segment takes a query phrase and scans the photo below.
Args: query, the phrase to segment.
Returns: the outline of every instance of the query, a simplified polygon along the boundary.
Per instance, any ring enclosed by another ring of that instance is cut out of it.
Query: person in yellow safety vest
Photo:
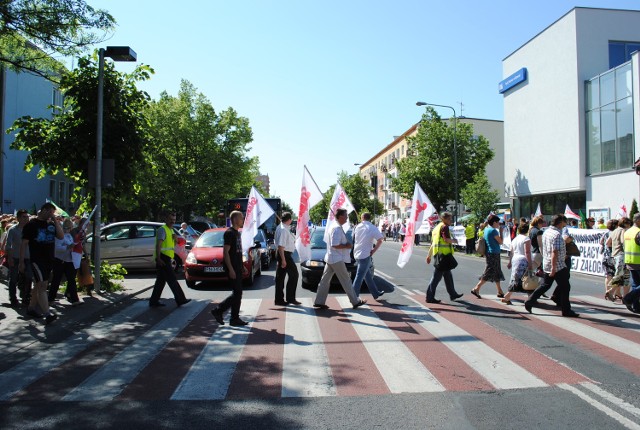
[[[625,263],[629,269],[631,280],[631,289],[623,298],[623,302],[629,310],[635,313],[640,313],[640,213],[636,213],[633,218],[634,225],[625,232],[624,237],[624,241]]]
[[[451,212],[443,212],[441,215],[441,221],[434,229],[432,233],[432,242],[426,260],[427,265],[431,263],[432,255],[435,259],[436,254],[440,254],[444,255],[453,254],[453,245],[457,241],[451,237],[449,228],[453,220]],[[461,298],[464,294],[458,294],[455,289],[451,270],[441,270],[434,266],[434,271],[426,292],[426,303],[440,303],[441,301],[435,298],[436,289],[440,281],[444,276],[445,285],[451,301]]]
[[[475,250],[475,227],[473,223],[469,221],[466,225],[465,229],[466,245],[466,254],[473,254]]]
[[[166,306],[160,299],[163,290],[166,282],[168,284],[173,294],[178,307],[191,301],[185,297],[184,293],[177,280],[173,267],[175,239],[173,229],[173,225],[176,221],[176,217],[175,213],[168,211],[162,211],[161,216],[165,223],[156,230],[156,240],[154,256],[156,261],[157,275],[154,287],[149,302],[149,307],[155,307]]]

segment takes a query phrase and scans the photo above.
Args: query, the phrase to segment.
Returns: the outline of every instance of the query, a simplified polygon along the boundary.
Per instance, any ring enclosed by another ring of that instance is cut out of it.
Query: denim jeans
[[[623,301],[633,306],[634,310],[640,311],[640,270],[630,270],[631,286],[631,290],[624,296]]]
[[[363,280],[367,282],[366,283],[370,293],[376,298],[380,295],[380,293],[375,284],[373,277],[370,270],[369,270],[371,262],[371,256],[363,259],[359,259],[357,262],[357,269],[354,281],[353,286],[356,296],[359,296],[361,287]]]

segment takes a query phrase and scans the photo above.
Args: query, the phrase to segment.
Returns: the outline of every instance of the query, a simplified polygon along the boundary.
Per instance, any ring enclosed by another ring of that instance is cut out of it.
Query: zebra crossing
[[[149,400],[216,400],[227,399],[348,396],[455,391],[503,390],[552,387],[606,396],[598,386],[599,382],[534,348],[456,305],[425,305],[423,294],[406,290],[397,290],[408,302],[404,306],[373,302],[354,310],[345,296],[332,296],[327,300],[330,310],[314,310],[312,298],[303,298],[301,306],[280,308],[267,299],[244,299],[242,307],[242,317],[251,323],[245,327],[218,326],[209,314],[214,304],[199,299],[179,309],[150,309],[144,301],[137,302],[77,333],[0,374],[0,401],[45,400],[68,401]],[[529,315],[521,305],[509,306],[487,296],[480,304],[503,313],[517,324],[526,324],[547,335],[586,349],[635,375],[640,374],[640,319],[606,301],[590,296],[573,296],[574,308],[585,317],[578,319],[561,318],[556,310],[537,308]]]

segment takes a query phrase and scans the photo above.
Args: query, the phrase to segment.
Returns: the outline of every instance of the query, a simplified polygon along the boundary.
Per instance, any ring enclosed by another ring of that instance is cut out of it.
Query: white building
[[[0,213],[12,213],[17,209],[25,209],[30,210],[35,206],[38,210],[48,197],[59,206],[67,210],[71,209],[70,199],[74,185],[60,173],[54,177],[48,176],[42,179],[36,178],[39,170],[37,166],[29,172],[24,171],[24,163],[28,153],[9,149],[14,139],[12,135],[5,134],[5,130],[11,126],[17,118],[24,116],[51,118],[52,112],[49,106],[53,104],[61,105],[61,94],[52,82],[28,72],[18,73],[0,68],[0,146],[2,153],[0,160]]]
[[[507,195],[513,200],[515,215],[530,217],[540,202],[543,214],[563,213],[567,203],[575,213],[580,210],[593,217],[615,218],[622,203],[629,210],[633,199],[638,200],[640,180],[633,170],[633,164],[640,154],[638,138],[634,131],[640,123],[640,73],[638,53],[632,53],[640,48],[640,11],[585,8],[576,7],[567,13],[503,60],[503,80],[499,85],[504,97],[505,178]]]

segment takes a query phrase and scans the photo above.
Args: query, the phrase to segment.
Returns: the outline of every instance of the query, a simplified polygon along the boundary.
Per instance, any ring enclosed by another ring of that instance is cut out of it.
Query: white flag
[[[616,219],[620,219],[624,217],[628,217],[628,213],[626,207],[626,206],[623,201],[619,209],[618,215],[617,213]]]
[[[413,195],[411,215],[407,223],[406,232],[405,236],[399,255],[397,264],[401,268],[403,268],[409,260],[412,254],[415,233],[418,231],[423,223],[429,223],[430,216],[436,212],[434,207],[425,193],[416,181]]]
[[[542,214],[541,210],[540,203],[538,203],[536,211],[534,215],[535,216],[541,216]]]
[[[335,219],[335,212],[341,208],[346,209],[348,214],[356,210],[355,208],[338,182],[335,189],[330,204],[330,209],[327,218],[327,222],[324,239],[328,246],[330,242],[330,231],[333,224],[337,222]],[[349,221],[342,226],[346,233],[349,228]]]
[[[308,223],[310,218],[309,213],[310,209],[323,199],[323,195],[305,165],[303,175],[297,224],[295,245],[301,262],[311,259],[310,240],[310,233]]]
[[[243,252],[245,252],[252,247],[254,242],[253,239],[257,235],[259,226],[261,225],[275,213],[271,206],[267,203],[254,186],[253,185],[248,200],[244,223],[241,234],[242,248]]]

